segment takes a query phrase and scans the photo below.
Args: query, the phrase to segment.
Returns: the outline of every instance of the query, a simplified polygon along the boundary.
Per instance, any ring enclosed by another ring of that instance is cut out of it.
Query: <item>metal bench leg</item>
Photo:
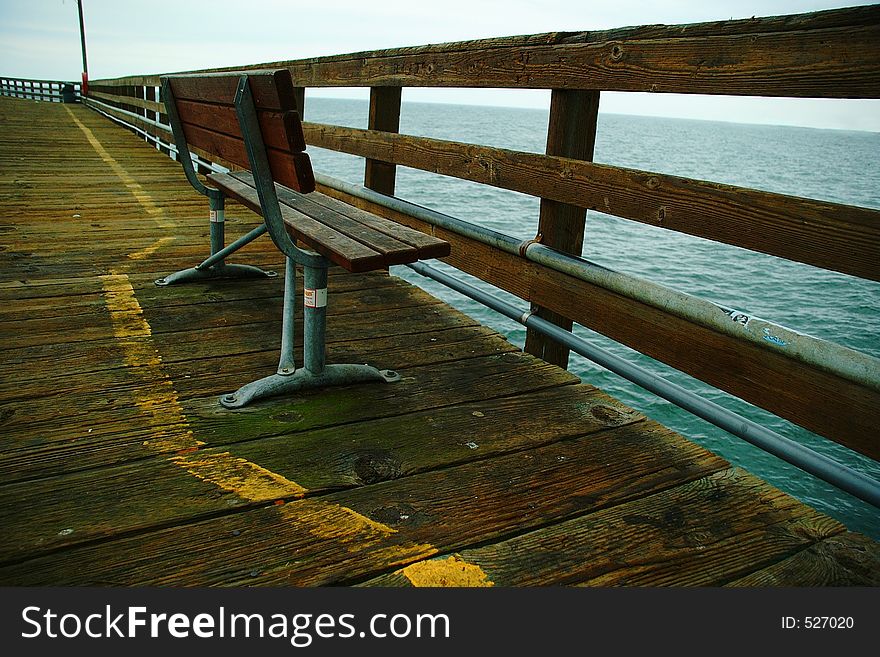
[[[296,369],[293,358],[293,343],[295,268],[291,259],[287,257],[285,284],[281,355],[278,372],[243,386],[234,393],[222,396],[219,401],[225,408],[239,408],[259,399],[306,389],[369,382],[395,382],[401,379],[399,374],[391,370],[379,370],[368,365],[350,364],[325,365],[325,338],[327,291],[327,266],[317,267],[304,267],[304,368]]]
[[[278,274],[273,271],[266,271],[254,266],[238,264],[227,264],[224,259],[266,232],[267,228],[265,222],[228,246],[224,247],[225,237],[225,198],[221,195],[209,195],[211,256],[195,267],[182,270],[156,280],[155,285],[164,286],[194,281],[222,278],[247,278],[274,277]]]

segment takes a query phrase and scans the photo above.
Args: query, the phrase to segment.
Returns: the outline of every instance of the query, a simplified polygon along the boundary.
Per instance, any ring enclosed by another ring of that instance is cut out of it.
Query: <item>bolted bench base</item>
[[[234,393],[225,395],[220,398],[221,405],[230,409],[240,408],[259,399],[290,393],[306,389],[371,382],[383,382],[390,383],[399,381],[401,377],[398,373],[391,370],[379,370],[368,365],[346,364],[327,365],[320,373],[315,374],[306,369],[299,369],[291,374],[274,374],[244,385]]]
[[[225,199],[222,193],[213,190],[209,197],[210,205],[210,229],[211,255],[197,266],[179,271],[154,281],[157,286],[161,286],[213,279],[234,279],[271,278],[278,276],[276,272],[263,270],[252,265],[226,264],[225,258],[256,239],[268,230],[264,223],[224,248],[225,232]]]
[[[277,276],[277,272],[264,270],[254,266],[237,264],[227,264],[223,263],[202,269],[197,266],[179,271],[154,281],[157,286],[162,286],[213,279],[239,279],[262,278],[272,278]]]
[[[391,370],[380,370],[369,365],[351,364],[325,364],[325,337],[328,271],[329,261],[316,253],[301,251],[299,256],[310,264],[304,265],[303,334],[303,368],[296,368],[294,353],[294,334],[296,271],[296,264],[291,257],[286,257],[280,357],[276,373],[244,385],[235,392],[220,397],[221,406],[231,409],[239,408],[260,399],[313,388],[373,382],[393,383],[401,380],[400,374]]]

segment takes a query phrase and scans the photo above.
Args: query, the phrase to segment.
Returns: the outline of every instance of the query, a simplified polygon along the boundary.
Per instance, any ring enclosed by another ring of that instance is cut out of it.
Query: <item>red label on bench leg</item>
[[[327,288],[317,289],[313,289],[305,288],[304,293],[304,303],[305,307],[316,308],[326,307],[327,303]]]

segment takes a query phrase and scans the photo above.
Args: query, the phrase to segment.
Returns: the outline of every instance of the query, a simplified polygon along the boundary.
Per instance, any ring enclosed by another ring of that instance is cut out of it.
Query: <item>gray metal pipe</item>
[[[261,224],[227,246],[214,253],[195,268],[201,270],[207,269],[221,261],[231,254],[252,241],[266,232],[267,228],[265,224]]]
[[[282,333],[279,364],[277,371],[278,375],[287,376],[293,374],[296,370],[294,350],[295,332],[294,327],[296,310],[296,273],[295,262],[289,257],[285,257],[285,276],[283,302]]]
[[[646,280],[620,273],[575,256],[563,254],[537,243],[525,243],[510,236],[455,218],[398,198],[389,196],[321,174],[315,173],[318,183],[391,209],[411,215],[421,220],[515,255],[523,255],[528,260],[638,301],[732,337],[752,343],[870,388],[880,391],[880,359],[835,343],[813,337],[785,327]]]
[[[418,273],[441,283],[527,327],[548,335],[588,359],[765,451],[875,506],[880,508],[880,483],[868,476],[764,427],[605,350],[529,312],[525,312],[461,280],[422,262],[406,265]]]
[[[109,109],[121,114],[129,116],[142,122],[153,126],[170,134],[171,136],[171,130],[170,126],[157,121],[135,113],[103,102],[92,97],[89,97],[84,101],[87,106],[96,105]],[[117,117],[110,116],[114,119],[121,122]]]

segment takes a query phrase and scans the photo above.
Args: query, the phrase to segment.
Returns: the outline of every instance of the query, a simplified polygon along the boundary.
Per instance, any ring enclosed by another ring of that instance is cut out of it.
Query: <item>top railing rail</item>
[[[788,16],[668,26],[657,25],[588,32],[561,32],[364,52],[208,70],[223,71],[289,67],[296,82],[304,87],[369,86],[573,89],[763,96],[857,98],[880,98],[879,52],[876,46],[880,37],[880,5]],[[159,74],[130,76],[94,81],[108,86],[158,85]]]

